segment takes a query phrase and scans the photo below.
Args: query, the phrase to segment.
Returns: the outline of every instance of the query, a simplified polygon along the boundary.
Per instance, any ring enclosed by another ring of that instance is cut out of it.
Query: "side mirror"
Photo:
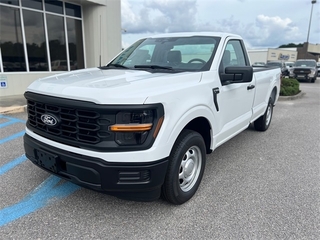
[[[230,66],[225,68],[225,73],[220,74],[222,85],[226,85],[234,83],[251,82],[253,77],[253,68],[250,66]]]

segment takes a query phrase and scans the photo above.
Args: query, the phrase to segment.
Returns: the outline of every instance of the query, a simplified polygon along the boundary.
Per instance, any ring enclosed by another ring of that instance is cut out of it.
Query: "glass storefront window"
[[[26,71],[26,66],[24,50],[22,36],[21,22],[20,15],[20,11],[18,8],[8,7],[0,5],[0,45],[2,57],[3,68],[4,72],[13,72]]]
[[[49,12],[61,14],[63,14],[63,2],[55,0],[45,0],[45,10]]]
[[[22,0],[24,1],[20,1],[22,2],[22,6],[31,8],[41,10],[43,10],[42,4],[42,0]]]
[[[68,39],[69,53],[70,61],[69,59],[70,65],[70,70],[80,69],[84,68],[84,61],[83,46],[82,31],[82,27],[81,20],[71,19],[72,18],[67,18]]]
[[[30,72],[39,71],[66,71],[70,70],[81,69],[85,67],[83,39],[82,19],[81,5],[74,4],[60,0],[0,0],[0,70],[3,72],[22,72],[26,71]]]
[[[13,5],[19,6],[19,0],[0,0],[0,3],[8,4]]]
[[[48,32],[49,44],[51,63],[51,70],[54,71],[67,71],[68,69],[66,50],[65,37],[64,18],[59,16],[48,14],[47,15],[47,28]]]
[[[45,33],[44,26],[43,13],[32,11],[27,10],[23,10],[23,15],[26,41],[28,57],[29,65],[29,71],[48,71],[48,64],[46,46]]]
[[[66,15],[76,17],[81,18],[81,8],[80,6],[68,3],[65,3],[66,13]]]

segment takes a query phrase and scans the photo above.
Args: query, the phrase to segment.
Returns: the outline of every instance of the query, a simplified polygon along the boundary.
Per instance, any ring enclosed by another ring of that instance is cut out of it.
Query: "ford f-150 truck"
[[[307,80],[313,83],[316,81],[318,74],[317,64],[315,60],[313,59],[300,59],[295,62],[294,66],[291,71],[292,73],[291,75],[298,80]]]
[[[205,169],[206,156],[219,146],[246,129],[251,123],[257,131],[267,131],[271,122],[274,107],[278,99],[280,88],[280,68],[252,68],[241,36],[225,33],[207,33],[175,33],[158,35],[140,40],[124,50],[105,66],[68,72],[40,79],[34,82],[26,89],[28,119],[24,139],[25,155],[36,165],[49,172],[79,185],[123,198],[142,201],[151,201],[161,197],[174,204],[181,204],[189,200],[197,191]]]

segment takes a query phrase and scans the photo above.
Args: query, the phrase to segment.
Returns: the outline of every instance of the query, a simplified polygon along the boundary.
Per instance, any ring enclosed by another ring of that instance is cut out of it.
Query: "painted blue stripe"
[[[19,157],[6,164],[1,167],[0,168],[0,176],[2,175],[16,166],[27,160],[26,156],[24,155],[23,155]]]
[[[24,123],[27,121],[16,118],[11,117],[0,114],[0,118],[4,118],[9,120],[12,121]]]
[[[69,182],[66,182],[62,184],[57,186],[57,185],[61,179],[53,175],[48,178],[41,184],[32,192],[25,197],[21,202],[0,210],[0,227],[35,211],[46,206],[50,203],[52,199],[60,199],[64,198],[68,196],[77,190],[82,188],[78,186]]]
[[[20,131],[22,132],[19,132],[15,134],[9,136],[9,137],[2,139],[0,139],[0,145],[7,142],[15,139],[24,135],[25,131]]]
[[[0,128],[4,128],[4,127],[20,122],[18,121],[13,120],[0,124]]]
[[[0,118],[3,118],[8,120],[10,121],[5,122],[0,124],[0,128],[1,128],[17,123],[25,123],[26,121],[19,119],[6,116],[0,114]]]

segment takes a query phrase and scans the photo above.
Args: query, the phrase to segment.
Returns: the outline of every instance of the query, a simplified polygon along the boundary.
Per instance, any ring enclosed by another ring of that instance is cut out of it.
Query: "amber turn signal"
[[[140,132],[147,131],[151,130],[152,126],[152,123],[148,123],[144,124],[117,124],[110,126],[110,130],[114,132]]]

